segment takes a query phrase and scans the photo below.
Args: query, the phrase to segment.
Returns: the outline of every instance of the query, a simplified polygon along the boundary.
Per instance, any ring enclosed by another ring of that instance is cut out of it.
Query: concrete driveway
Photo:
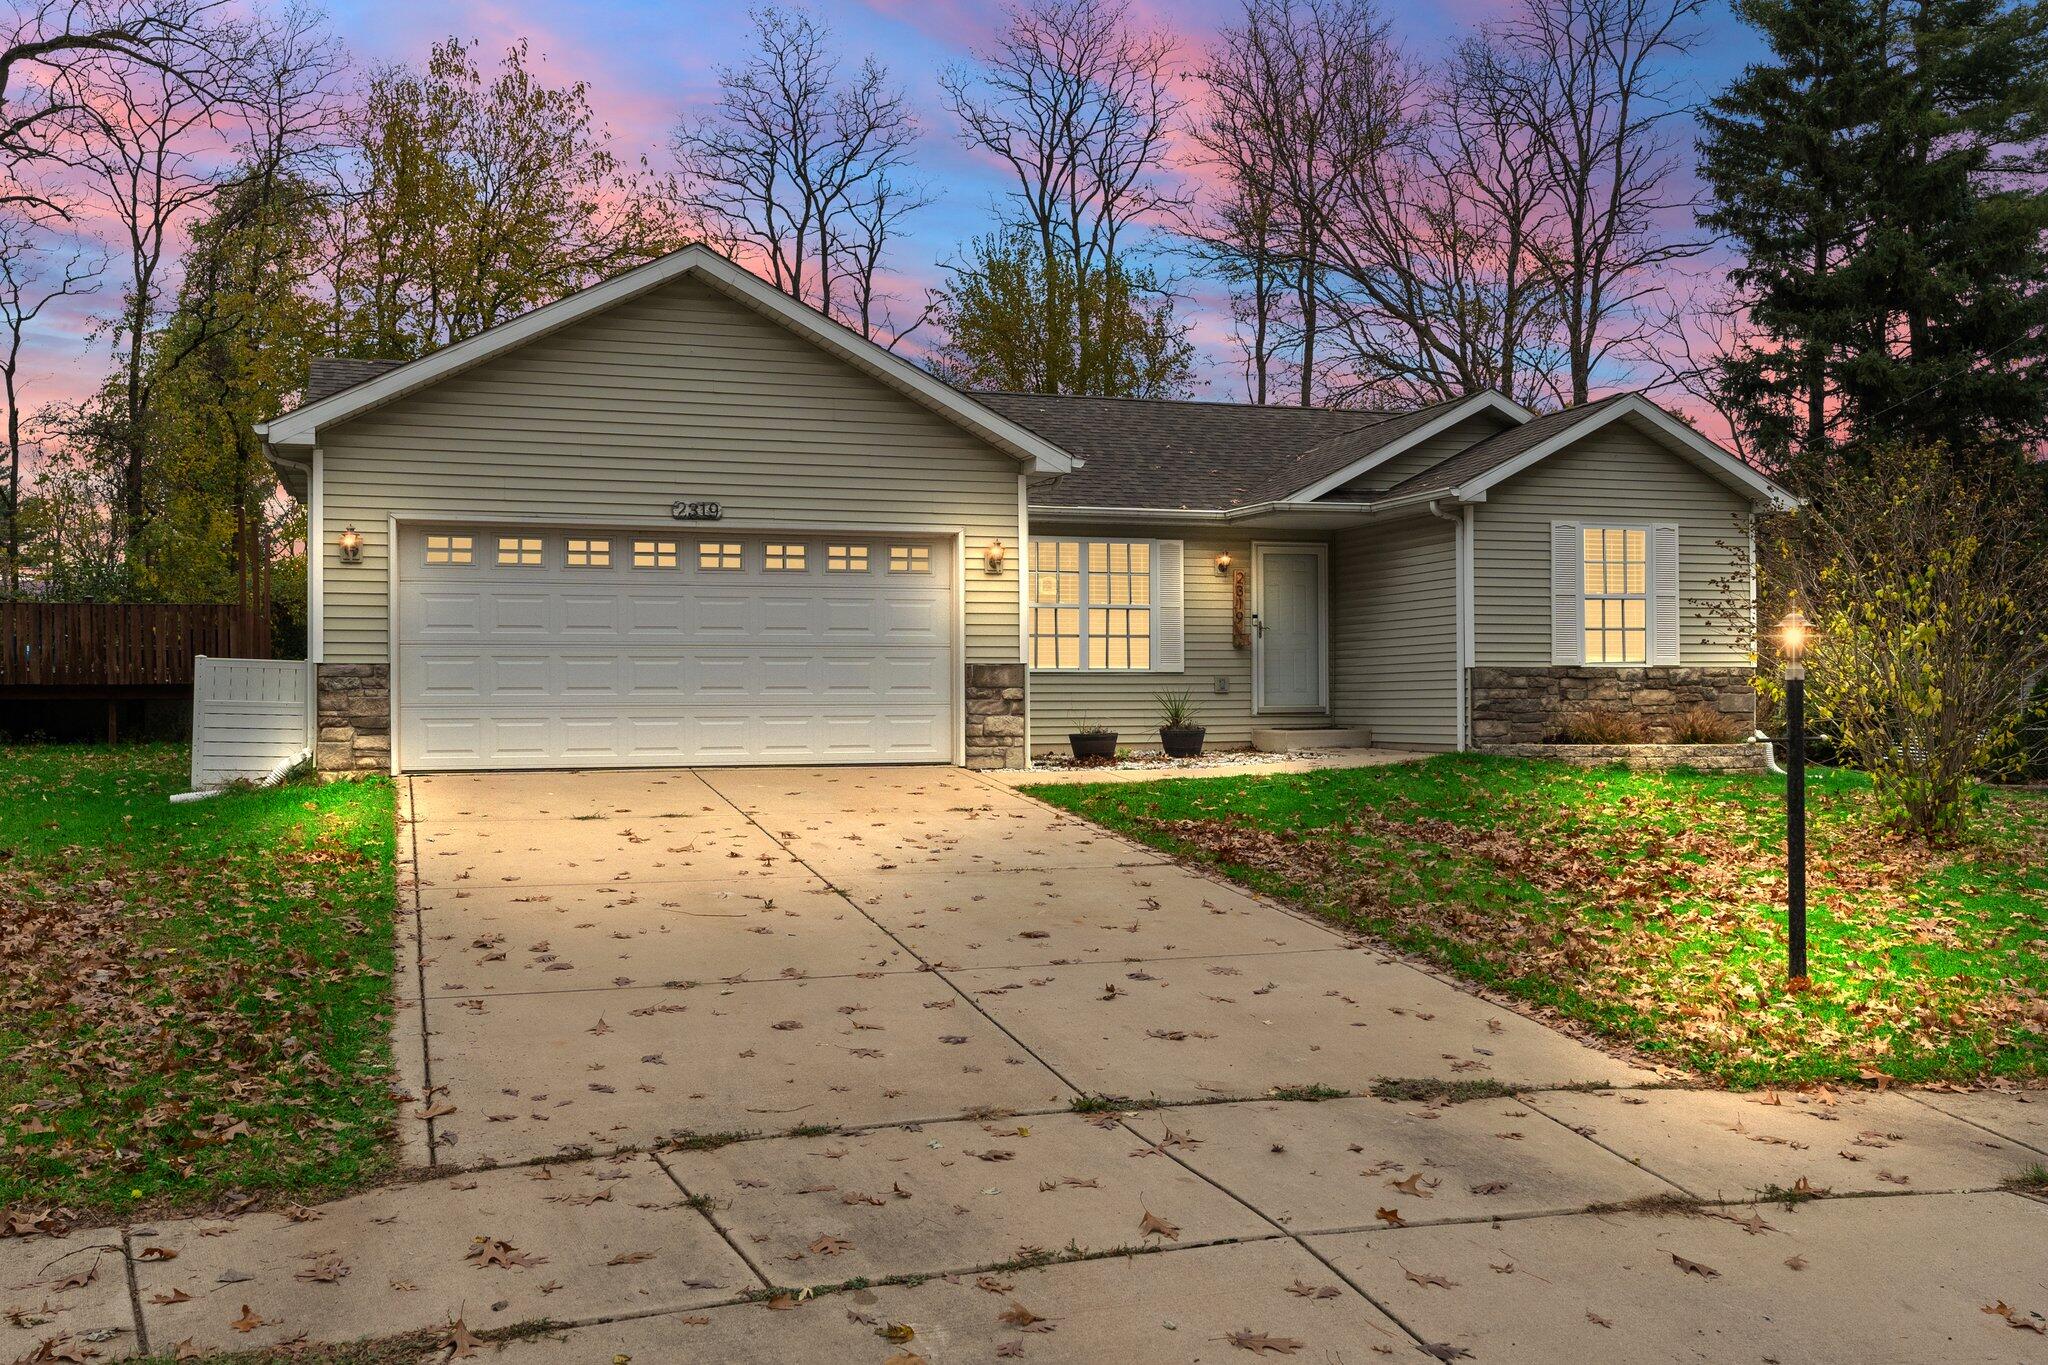
[[[509,1361],[1211,1361],[1261,1358],[1705,1361],[2010,1361],[2048,1358],[2024,1315],[2048,1308],[2048,1205],[2000,1186],[2048,1154],[2048,1096],[1730,1095],[1656,1087],[1666,1079],[1330,930],[961,770],[761,770],[418,777],[405,782],[412,938],[400,1039],[412,1157],[437,1175],[330,1205],[316,1221],[269,1214],[152,1227],[145,1240],[173,1256],[130,1260],[140,1321],[157,1351],[188,1338],[205,1350],[382,1335],[461,1320],[477,1331],[544,1319],[562,1325],[505,1349]],[[1495,1082],[1463,1104],[1432,1098],[1430,1082]],[[1311,1099],[1395,1080],[1404,1098]],[[1798,1204],[1753,1202],[1763,1190],[1821,1193]],[[820,1292],[759,1303],[773,1287]],[[230,1330],[244,1304],[265,1321]]]

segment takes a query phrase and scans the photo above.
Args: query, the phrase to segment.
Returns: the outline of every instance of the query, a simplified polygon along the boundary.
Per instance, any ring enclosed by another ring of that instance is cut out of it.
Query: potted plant
[[[1069,735],[1073,756],[1078,760],[1092,759],[1113,760],[1116,754],[1118,734],[1115,730],[1097,725],[1084,720],[1082,727]]]
[[[1194,723],[1195,710],[1188,691],[1158,693],[1154,699],[1160,710],[1162,722],[1159,731],[1164,752],[1171,758],[1189,758],[1201,755],[1207,728]]]

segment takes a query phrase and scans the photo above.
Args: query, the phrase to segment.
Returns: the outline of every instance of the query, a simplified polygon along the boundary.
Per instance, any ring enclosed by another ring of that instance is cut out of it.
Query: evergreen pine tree
[[[1703,121],[1702,168],[1716,201],[1702,221],[1726,236],[1745,259],[1732,275],[1760,336],[1758,344],[1725,364],[1723,382],[1761,450],[1784,465],[1879,441],[1943,442],[1956,452],[2017,451],[2048,432],[2048,199],[2039,142],[2048,119],[2048,8],[2006,0],[1740,0],[1739,11],[1768,41],[1773,59],[1752,67],[1713,102]]]

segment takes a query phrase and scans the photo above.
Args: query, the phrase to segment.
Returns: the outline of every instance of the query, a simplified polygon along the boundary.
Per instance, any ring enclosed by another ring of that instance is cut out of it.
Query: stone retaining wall
[[[391,756],[389,667],[381,664],[321,664],[317,666],[317,717],[316,768],[323,772],[389,771]]]
[[[1643,720],[1653,741],[1669,741],[1676,721],[1697,706],[1705,705],[1728,717],[1745,737],[1754,730],[1755,699],[1749,667],[1654,666],[1629,668],[1569,667],[1511,669],[1487,667],[1471,669],[1471,734],[1474,747],[1491,750],[1507,745],[1545,744],[1557,738],[1570,717],[1583,712],[1624,711]]]
[[[1744,772],[1765,770],[1764,746],[1760,744],[1707,744],[1585,745],[1563,744],[1512,744],[1489,746],[1486,752],[1507,756],[1565,762],[1587,767],[1616,763],[1639,769],[1665,769],[1683,767],[1714,772]]]
[[[967,664],[965,690],[965,766],[976,769],[1023,768],[1026,760],[1025,705],[1026,669],[1022,663]]]

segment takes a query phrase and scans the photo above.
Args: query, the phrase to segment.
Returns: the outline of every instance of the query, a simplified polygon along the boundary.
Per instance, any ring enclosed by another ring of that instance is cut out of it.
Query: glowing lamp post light
[[[1796,990],[1808,984],[1806,914],[1804,659],[1811,625],[1795,605],[1779,624],[1787,729],[1787,817],[1789,980]]]

